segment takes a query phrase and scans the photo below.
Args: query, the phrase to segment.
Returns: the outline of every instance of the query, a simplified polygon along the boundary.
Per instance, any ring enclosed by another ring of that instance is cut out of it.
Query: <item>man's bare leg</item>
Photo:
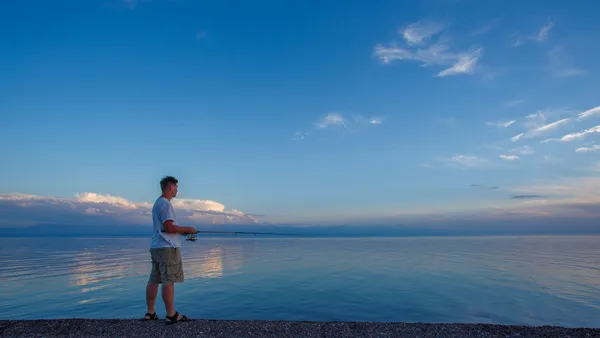
[[[167,315],[168,316],[172,316],[175,314],[174,299],[174,283],[169,283],[167,284],[163,284],[162,287],[162,297],[165,304]]]
[[[160,286],[156,283],[148,282],[146,289],[147,312],[151,314],[155,313],[155,301],[157,296],[158,290],[158,286]]]

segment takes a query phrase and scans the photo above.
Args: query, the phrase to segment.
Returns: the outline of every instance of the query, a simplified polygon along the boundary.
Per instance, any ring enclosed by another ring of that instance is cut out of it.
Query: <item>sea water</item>
[[[184,242],[182,253],[184,262],[185,282],[176,286],[176,309],[192,318],[333,321],[389,321],[451,323],[482,323],[600,327],[600,236],[522,236],[515,237],[274,238],[232,237],[201,238],[195,242]],[[150,270],[149,238],[66,238],[0,238],[0,319],[87,318],[141,318],[146,311],[145,288]],[[159,290],[156,305],[157,312],[163,319],[165,312]]]

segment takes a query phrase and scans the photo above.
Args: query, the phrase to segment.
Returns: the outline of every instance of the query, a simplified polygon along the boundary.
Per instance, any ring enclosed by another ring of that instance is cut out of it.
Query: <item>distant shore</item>
[[[439,324],[417,323],[335,322],[267,321],[249,320],[192,320],[186,323],[180,323],[173,325],[166,325],[162,318],[157,321],[145,322],[127,319],[66,319],[44,320],[0,320],[0,337],[70,337],[83,336],[106,337],[146,337],[169,336],[222,337],[568,337],[600,337],[600,328],[570,328],[551,326],[522,326],[479,324]]]

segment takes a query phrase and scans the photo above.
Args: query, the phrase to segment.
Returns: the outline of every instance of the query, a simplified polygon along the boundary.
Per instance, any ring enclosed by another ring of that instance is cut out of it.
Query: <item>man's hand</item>
[[[165,230],[165,232],[170,233],[177,233],[185,235],[188,234],[196,234],[197,232],[196,228],[190,227],[183,227],[175,225],[173,221],[172,220],[168,220],[163,223]]]

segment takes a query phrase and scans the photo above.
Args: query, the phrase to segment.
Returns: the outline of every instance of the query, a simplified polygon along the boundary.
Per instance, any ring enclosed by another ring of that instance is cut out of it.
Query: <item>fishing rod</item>
[[[237,236],[238,234],[259,235],[268,235],[291,236],[297,236],[293,234],[278,233],[268,232],[257,232],[235,231],[215,231],[205,230],[201,230],[194,233],[195,234],[184,232],[186,233],[182,233],[188,238],[185,239],[189,241],[193,241],[197,240],[197,235],[198,233],[207,234],[233,234]],[[162,232],[167,232],[163,230],[162,230]]]

